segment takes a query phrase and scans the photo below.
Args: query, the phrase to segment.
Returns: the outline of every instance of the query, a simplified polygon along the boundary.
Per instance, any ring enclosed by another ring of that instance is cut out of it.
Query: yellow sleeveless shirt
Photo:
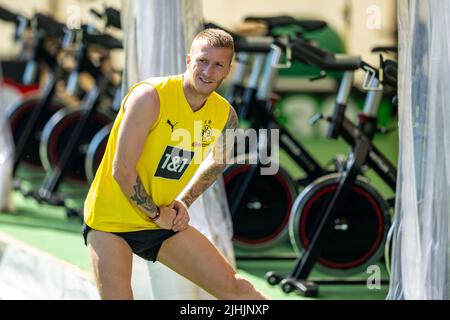
[[[160,110],[158,118],[148,134],[141,156],[137,162],[136,169],[145,189],[155,204],[159,206],[168,205],[175,199],[191,179],[201,162],[205,157],[218,134],[223,130],[228,118],[230,107],[228,101],[215,92],[210,95],[202,108],[194,113],[183,94],[183,74],[161,78],[153,78],[147,81],[136,84],[124,99],[111,131],[103,158],[90,188],[84,204],[84,216],[86,224],[93,229],[108,232],[125,232],[159,228],[150,218],[127,198],[112,175],[112,165],[117,144],[118,132],[124,113],[123,107],[132,90],[139,85],[153,85],[158,93],[160,102]]]

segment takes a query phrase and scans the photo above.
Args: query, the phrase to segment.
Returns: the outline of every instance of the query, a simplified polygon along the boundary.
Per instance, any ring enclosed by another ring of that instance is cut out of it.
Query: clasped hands
[[[175,232],[183,231],[188,227],[190,219],[187,207],[183,202],[175,199],[172,203],[167,206],[163,206],[159,207],[160,213],[159,217],[154,221],[158,226],[164,229],[171,230]]]

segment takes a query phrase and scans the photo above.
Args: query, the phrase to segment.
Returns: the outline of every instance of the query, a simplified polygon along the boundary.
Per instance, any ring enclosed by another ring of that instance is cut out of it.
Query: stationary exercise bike
[[[100,164],[104,154],[111,129],[112,129],[113,123],[111,122],[100,129],[92,138],[88,145],[85,157],[84,166],[84,170],[87,181],[90,184],[94,180],[96,172]],[[120,12],[111,7],[108,7],[101,13],[93,9],[89,10],[97,17],[103,20],[105,29],[110,26],[120,30],[122,26],[120,16]],[[113,98],[111,108],[114,113],[118,113],[119,112],[122,100],[121,87],[120,83],[111,89],[113,92]]]
[[[114,116],[100,110],[101,103],[108,94],[108,90],[111,86],[112,73],[104,69],[109,65],[109,50],[122,48],[122,42],[107,34],[90,33],[86,26],[77,31],[76,44],[80,48],[77,59],[77,65],[73,71],[76,79],[81,72],[86,71],[94,77],[95,81],[94,85],[84,97],[81,103],[81,108],[73,111],[61,110],[53,115],[44,128],[40,145],[40,156],[47,169],[47,174],[38,191],[34,191],[30,194],[39,201],[44,201],[51,204],[65,206],[65,198],[56,193],[62,179],[68,176],[86,183],[86,177],[84,173],[84,160],[88,143],[101,128],[112,122]],[[97,64],[89,58],[89,49],[93,47],[99,47],[100,53]],[[78,215],[78,211],[72,210],[71,214]]]
[[[368,266],[377,262],[382,255],[390,222],[389,210],[393,205],[393,201],[386,201],[372,185],[362,176],[363,166],[371,167],[395,193],[396,179],[396,168],[372,143],[374,135],[377,131],[377,115],[384,84],[396,86],[396,73],[393,67],[395,63],[391,61],[381,61],[379,68],[374,68],[360,60],[355,62],[353,70],[361,68],[369,73],[364,87],[368,90],[364,110],[359,116],[357,126],[345,117],[345,106],[337,103],[332,117],[321,117],[330,122],[328,134],[330,138],[343,137],[352,147],[344,171],[321,177],[306,187],[297,198],[293,207],[290,222],[290,234],[292,243],[301,253],[291,274],[285,278],[274,272],[267,273],[266,278],[270,284],[281,284],[282,291],[289,292],[296,290],[307,296],[315,296],[319,293],[317,283],[307,279],[316,261],[318,268],[329,273],[348,275],[358,273]],[[298,38],[289,43],[294,57],[318,66],[326,70],[331,65],[339,65],[337,56],[313,46],[302,39]],[[333,283],[358,283],[362,281],[345,281],[321,281]]]
[[[95,134],[102,128],[112,122],[114,115],[108,107],[105,112],[93,104],[99,104],[107,96],[109,97],[108,104],[110,104],[115,93],[116,85],[112,84],[108,74],[107,85],[91,98],[88,93],[85,100],[81,102],[81,109],[73,110],[62,109],[54,115],[44,127],[40,147],[40,157],[46,171],[50,172],[59,166],[63,157],[63,150],[67,147],[66,142],[80,122],[85,116],[89,118],[89,125],[85,127],[82,141],[71,155],[70,160],[66,165],[64,174],[72,181],[77,181],[84,184],[87,180],[84,168],[85,158],[87,145]],[[79,31],[82,36],[77,36],[79,40],[76,45],[78,48],[77,64],[72,73],[70,78],[77,80],[80,74],[85,73],[91,75],[95,82],[100,85],[104,77],[105,70],[102,70],[109,59],[109,50],[122,47],[121,42],[111,36],[104,34],[89,34],[86,29]],[[89,55],[89,51],[94,46],[100,46],[106,49],[106,53],[101,53],[97,66]],[[92,114],[85,113],[93,106]],[[93,91],[97,91],[95,85]],[[73,90],[76,90],[75,85]]]
[[[20,101],[28,95],[37,93],[39,89],[39,84],[36,82],[27,84],[23,83],[23,75],[26,65],[31,53],[30,46],[26,32],[30,27],[30,21],[25,16],[11,11],[3,7],[0,7],[0,20],[1,20],[14,25],[14,29],[13,42],[20,47],[19,48],[18,52],[11,57],[2,57],[1,63],[2,75],[0,82],[4,107],[7,107]]]
[[[258,157],[255,152],[260,154],[269,143],[261,143],[259,150],[249,151],[255,147],[247,142],[248,147],[243,154],[235,154],[236,158],[235,164],[229,165],[224,172],[224,179],[231,213],[233,218],[234,238],[234,244],[242,249],[261,250],[266,249],[287,240],[290,210],[297,193],[298,186],[305,185],[320,176],[334,170],[329,171],[321,166],[317,160],[279,123],[273,112],[274,103],[272,97],[273,85],[281,64],[281,50],[273,44],[274,39],[269,32],[268,36],[263,38],[247,38],[234,35],[237,54],[235,72],[231,81],[232,85],[228,98],[235,108],[241,122],[247,122],[250,129],[254,129],[260,133],[258,140],[262,141],[268,138],[263,131],[271,128],[279,130],[280,146],[303,170],[307,174],[296,182],[280,164],[279,170],[273,175],[261,175],[259,171],[263,167],[257,162],[253,161],[252,157]],[[308,21],[298,20],[288,17],[276,17],[276,24],[275,19],[271,20],[271,25],[296,25],[310,31],[320,29],[327,25],[322,21]],[[247,83],[245,85],[246,70],[251,62],[251,68]],[[272,19],[267,17],[253,17],[253,19]],[[266,148],[269,155],[272,151]]]
[[[65,71],[61,64],[58,63],[58,55],[62,49],[63,39],[65,34],[64,25],[57,22],[50,17],[37,13],[29,23],[35,34],[32,56],[28,61],[25,68],[22,81],[26,84],[38,82],[37,78],[41,65],[45,64],[49,70],[46,76],[46,80],[38,96],[34,96],[28,97],[9,108],[7,114],[11,128],[15,144],[15,149],[14,174],[22,162],[33,168],[42,169],[42,164],[39,157],[39,143],[42,130],[45,124],[52,115],[57,111],[63,108],[65,104],[55,97],[56,86],[59,80],[63,79]]]
[[[228,167],[224,174],[231,211],[234,216],[234,230],[237,235],[235,243],[245,248],[258,249],[264,249],[272,246],[287,236],[291,210],[297,187],[307,185],[319,177],[331,172],[337,172],[341,170],[342,160],[334,159],[332,168],[323,168],[289,132],[278,123],[273,114],[270,96],[281,58],[281,48],[276,42],[271,45],[271,50],[267,57],[259,84],[257,80],[263,66],[264,56],[255,57],[247,89],[243,100],[248,101],[237,108],[241,118],[251,119],[251,128],[276,128],[280,130],[280,146],[305,172],[307,176],[295,182],[282,168],[274,175],[261,175],[258,171],[260,164],[235,164]],[[336,103],[345,106],[348,101],[353,81],[353,75],[350,71],[342,77]],[[329,68],[339,71],[358,67],[359,60],[341,59],[339,64],[330,64]]]

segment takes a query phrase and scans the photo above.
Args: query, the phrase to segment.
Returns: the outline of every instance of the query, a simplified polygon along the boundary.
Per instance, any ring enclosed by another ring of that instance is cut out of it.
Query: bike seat
[[[119,49],[123,48],[123,46],[122,41],[110,35],[106,34],[92,34],[88,33],[85,35],[85,39],[88,44],[95,45],[99,45],[104,47],[108,49]]]
[[[66,27],[65,24],[63,24],[57,21],[51,17],[40,13],[36,13],[34,17],[36,24],[37,29],[40,30],[44,31],[47,36],[56,38],[63,37],[65,33],[64,31]]]
[[[372,48],[372,50],[371,50],[373,53],[378,52],[394,52],[394,53],[398,52],[398,50],[397,46],[379,46]]]

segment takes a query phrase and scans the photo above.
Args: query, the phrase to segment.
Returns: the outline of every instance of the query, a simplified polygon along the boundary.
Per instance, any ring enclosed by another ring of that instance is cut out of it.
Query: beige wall
[[[101,30],[102,24],[100,20],[93,18],[88,11],[92,8],[96,9],[98,12],[102,12],[104,7],[110,6],[120,10],[122,4],[122,0],[47,0],[55,3],[55,16],[58,20],[67,24],[73,22],[70,17],[79,9],[81,20],[81,24],[90,22],[99,29]],[[122,50],[113,50],[111,54],[116,69],[122,69],[124,57]],[[122,40],[123,38],[123,33],[113,28],[109,28],[108,32]]]
[[[300,17],[322,19],[327,21],[329,25],[337,31],[345,41],[346,47],[349,53],[362,55],[365,60],[375,63],[377,59],[376,55],[370,54],[370,48],[377,45],[394,44],[396,35],[396,1],[392,0],[203,0],[203,5],[205,20],[215,22],[231,29],[240,23],[246,15],[265,15],[288,14]],[[80,8],[82,22],[86,22],[89,16],[88,11],[92,6],[100,11],[104,4],[120,8],[122,0],[26,0],[13,2],[9,0],[0,0],[0,4],[27,15],[31,15],[35,11],[41,10],[54,14],[58,20],[65,21],[69,18],[71,5]],[[11,51],[12,45],[8,40],[13,31],[12,27],[4,23],[0,23],[0,32],[2,39],[0,47],[0,54]],[[120,57],[114,60],[120,61]]]
[[[371,56],[373,61],[374,54],[370,54],[370,49],[374,46],[395,44],[397,35],[396,24],[397,19],[396,14],[396,1],[390,0],[352,0],[352,10],[350,16],[350,25],[347,36],[348,41],[347,50],[352,53],[361,55],[367,59]],[[379,23],[377,21],[379,17]]]
[[[49,0],[37,0],[15,1],[0,0],[0,5],[14,12],[20,13],[26,16],[30,16],[37,11],[42,12],[47,11],[48,13],[49,3],[48,5]],[[0,56],[4,55],[8,55],[19,50],[17,45],[14,44],[12,40],[13,38],[14,28],[10,23],[6,23],[0,20],[0,33],[1,37],[0,46]]]
[[[396,1],[392,0],[203,0],[205,19],[232,29],[238,25],[246,15],[271,15],[286,14],[298,17],[325,20],[341,37],[349,54],[359,55],[370,64],[377,65],[379,60],[378,55],[370,52],[374,46],[387,45],[392,45],[396,43]],[[356,83],[361,83],[364,76],[363,72],[359,70],[356,74]]]
[[[373,46],[391,44],[395,43],[396,31],[396,1],[391,0],[274,0],[203,0],[205,19],[218,23],[230,28],[234,27],[240,23],[246,15],[269,15],[286,14],[300,17],[325,20],[344,39],[348,53],[361,55],[367,60],[373,60],[377,58],[369,51]],[[375,20],[379,17],[379,25]]]
[[[75,19],[75,13],[79,12],[81,24],[91,22],[99,29],[102,25],[99,19],[93,19],[89,13],[90,8],[94,8],[101,12],[104,6],[112,6],[119,9],[121,8],[121,0],[25,0],[13,2],[9,0],[0,0],[0,5],[12,11],[23,14],[27,17],[31,17],[36,12],[43,12],[52,16],[59,21],[63,23],[72,23],[79,19]],[[12,38],[14,30],[13,26],[0,20],[0,33],[2,36],[2,40],[0,44],[0,56],[10,56],[19,51],[19,46],[13,43]],[[113,60],[116,68],[121,68],[123,60],[123,53],[119,50],[114,50],[112,54]],[[123,36],[121,32],[112,28],[108,31],[121,39]]]
[[[93,8],[101,12],[103,7],[111,6],[120,9],[121,7],[121,0],[47,0],[50,2],[55,3],[53,11],[58,20],[67,22],[70,18],[73,11],[73,7],[76,11],[79,8],[81,16],[81,23],[86,23],[89,21],[93,21],[89,14],[89,9]],[[100,26],[99,20],[93,20],[97,26]]]
[[[345,0],[253,0],[203,0],[205,18],[229,27],[239,24],[246,15],[278,15],[285,14],[301,17],[316,19],[326,19],[331,26],[336,29],[342,31],[342,24]]]

